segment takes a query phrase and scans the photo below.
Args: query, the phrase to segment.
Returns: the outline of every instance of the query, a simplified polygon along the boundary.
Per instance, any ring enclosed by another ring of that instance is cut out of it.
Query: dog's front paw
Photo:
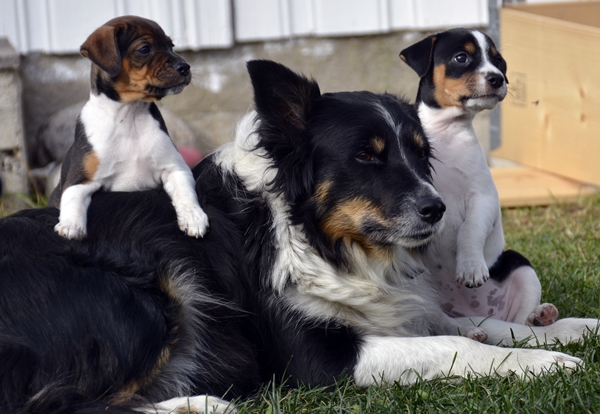
[[[461,335],[468,338],[472,339],[478,342],[484,343],[487,340],[488,336],[487,332],[486,332],[480,328],[470,326],[472,327],[461,328],[460,331]]]
[[[485,262],[486,261],[471,260],[469,261],[465,261],[457,264],[456,277],[457,283],[462,284],[468,287],[479,287],[489,279],[489,270]]]
[[[61,236],[68,239],[77,240],[81,240],[87,236],[86,225],[85,223],[73,222],[66,222],[60,221],[53,229]]]
[[[559,313],[557,308],[552,304],[548,303],[544,303],[537,306],[527,318],[527,324],[535,326],[547,326],[552,324],[558,319]]]
[[[190,208],[184,208],[178,215],[178,224],[180,229],[189,236],[198,238],[199,237],[203,237],[207,232],[209,228],[209,222],[208,217],[200,207],[196,207]]]

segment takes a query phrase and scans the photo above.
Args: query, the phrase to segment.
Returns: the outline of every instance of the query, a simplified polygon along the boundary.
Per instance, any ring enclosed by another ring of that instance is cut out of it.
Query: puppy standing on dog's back
[[[504,240],[498,194],[483,152],[474,133],[472,122],[475,115],[483,109],[491,109],[507,95],[506,63],[489,37],[479,31],[466,29],[453,29],[432,35],[403,50],[399,55],[420,77],[417,104],[420,118],[436,154],[432,161],[434,184],[447,207],[445,228],[432,242],[424,255],[424,261],[438,286],[445,311],[454,317],[467,316],[490,317],[523,324],[546,325],[553,323],[558,317],[558,310],[551,304],[540,304],[541,286],[535,272],[526,258],[514,251],[504,251]]]
[[[68,239],[80,239],[86,236],[87,209],[93,193],[101,189],[112,191],[139,191],[163,186],[175,207],[179,228],[192,237],[202,237],[208,229],[208,218],[198,203],[193,176],[169,136],[163,119],[155,102],[165,96],[181,92],[191,81],[190,65],[173,51],[172,41],[154,21],[135,16],[122,16],[109,21],[91,34],[81,47],[81,54],[92,61],[90,98],[82,110],[77,122],[74,143],[67,153],[62,167],[60,183],[50,196],[49,206],[60,207],[60,218],[54,230]]]

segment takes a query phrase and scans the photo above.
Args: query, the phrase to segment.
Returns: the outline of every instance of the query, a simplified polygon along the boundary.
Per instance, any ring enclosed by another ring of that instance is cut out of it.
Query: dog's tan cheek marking
[[[128,58],[126,56],[123,60],[121,73],[117,79],[115,87],[120,97],[122,103],[127,103],[146,98],[145,90],[148,82],[147,79],[147,75],[148,69],[146,65],[139,68],[133,68]]]
[[[83,161],[83,165],[84,175],[87,180],[92,180],[95,176],[100,164],[100,160],[95,151],[92,151],[84,155]]]
[[[383,213],[376,207],[366,200],[359,198],[355,198],[344,201],[332,211],[321,221],[320,226],[321,230],[326,237],[333,242],[341,239],[348,245],[355,243],[359,245],[365,252],[369,256],[387,259],[391,258],[391,252],[388,247],[376,245],[367,238],[362,232],[360,228],[362,222],[368,218],[384,223]]]
[[[468,76],[454,79],[446,77],[445,65],[439,64],[434,69],[433,76],[435,87],[434,95],[437,103],[443,108],[450,107],[462,107],[463,105],[460,99],[461,97],[468,96],[472,94],[468,87]]]

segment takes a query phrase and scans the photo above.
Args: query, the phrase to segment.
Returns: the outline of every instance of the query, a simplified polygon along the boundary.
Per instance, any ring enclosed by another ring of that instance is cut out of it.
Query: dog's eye
[[[454,61],[461,64],[467,63],[469,59],[466,53],[460,53],[454,57]]]
[[[357,154],[356,159],[363,162],[372,162],[376,160],[376,158],[371,154],[367,152],[359,152],[361,153]]]
[[[146,55],[150,53],[151,49],[149,45],[145,45],[143,46],[137,50],[137,52],[143,55]]]
[[[426,152],[424,149],[420,149],[418,153],[418,158],[422,160],[422,159],[426,158],[427,153]]]

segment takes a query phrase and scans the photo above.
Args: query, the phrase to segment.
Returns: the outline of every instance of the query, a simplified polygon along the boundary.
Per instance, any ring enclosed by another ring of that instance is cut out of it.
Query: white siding
[[[178,49],[228,48],[236,42],[260,41],[302,36],[339,36],[384,33],[394,30],[434,29],[453,26],[484,26],[488,24],[488,0],[0,0],[0,36],[6,36],[21,54],[36,51],[51,53],[77,53],[80,45],[93,29],[113,17],[126,14],[135,14],[156,20],[172,38]]]
[[[231,8],[229,0],[40,0],[0,0],[0,36],[7,36],[14,47],[21,53],[36,51],[51,53],[77,53],[80,46],[94,28],[98,27],[108,20],[119,15],[133,14],[156,20],[172,38],[178,49],[186,49],[225,48],[233,45],[233,32],[231,22]]]
[[[242,42],[310,35],[317,36],[337,36],[381,33],[402,29],[431,29],[454,26],[484,26],[488,24],[488,0],[234,0],[235,18],[235,40]]]

